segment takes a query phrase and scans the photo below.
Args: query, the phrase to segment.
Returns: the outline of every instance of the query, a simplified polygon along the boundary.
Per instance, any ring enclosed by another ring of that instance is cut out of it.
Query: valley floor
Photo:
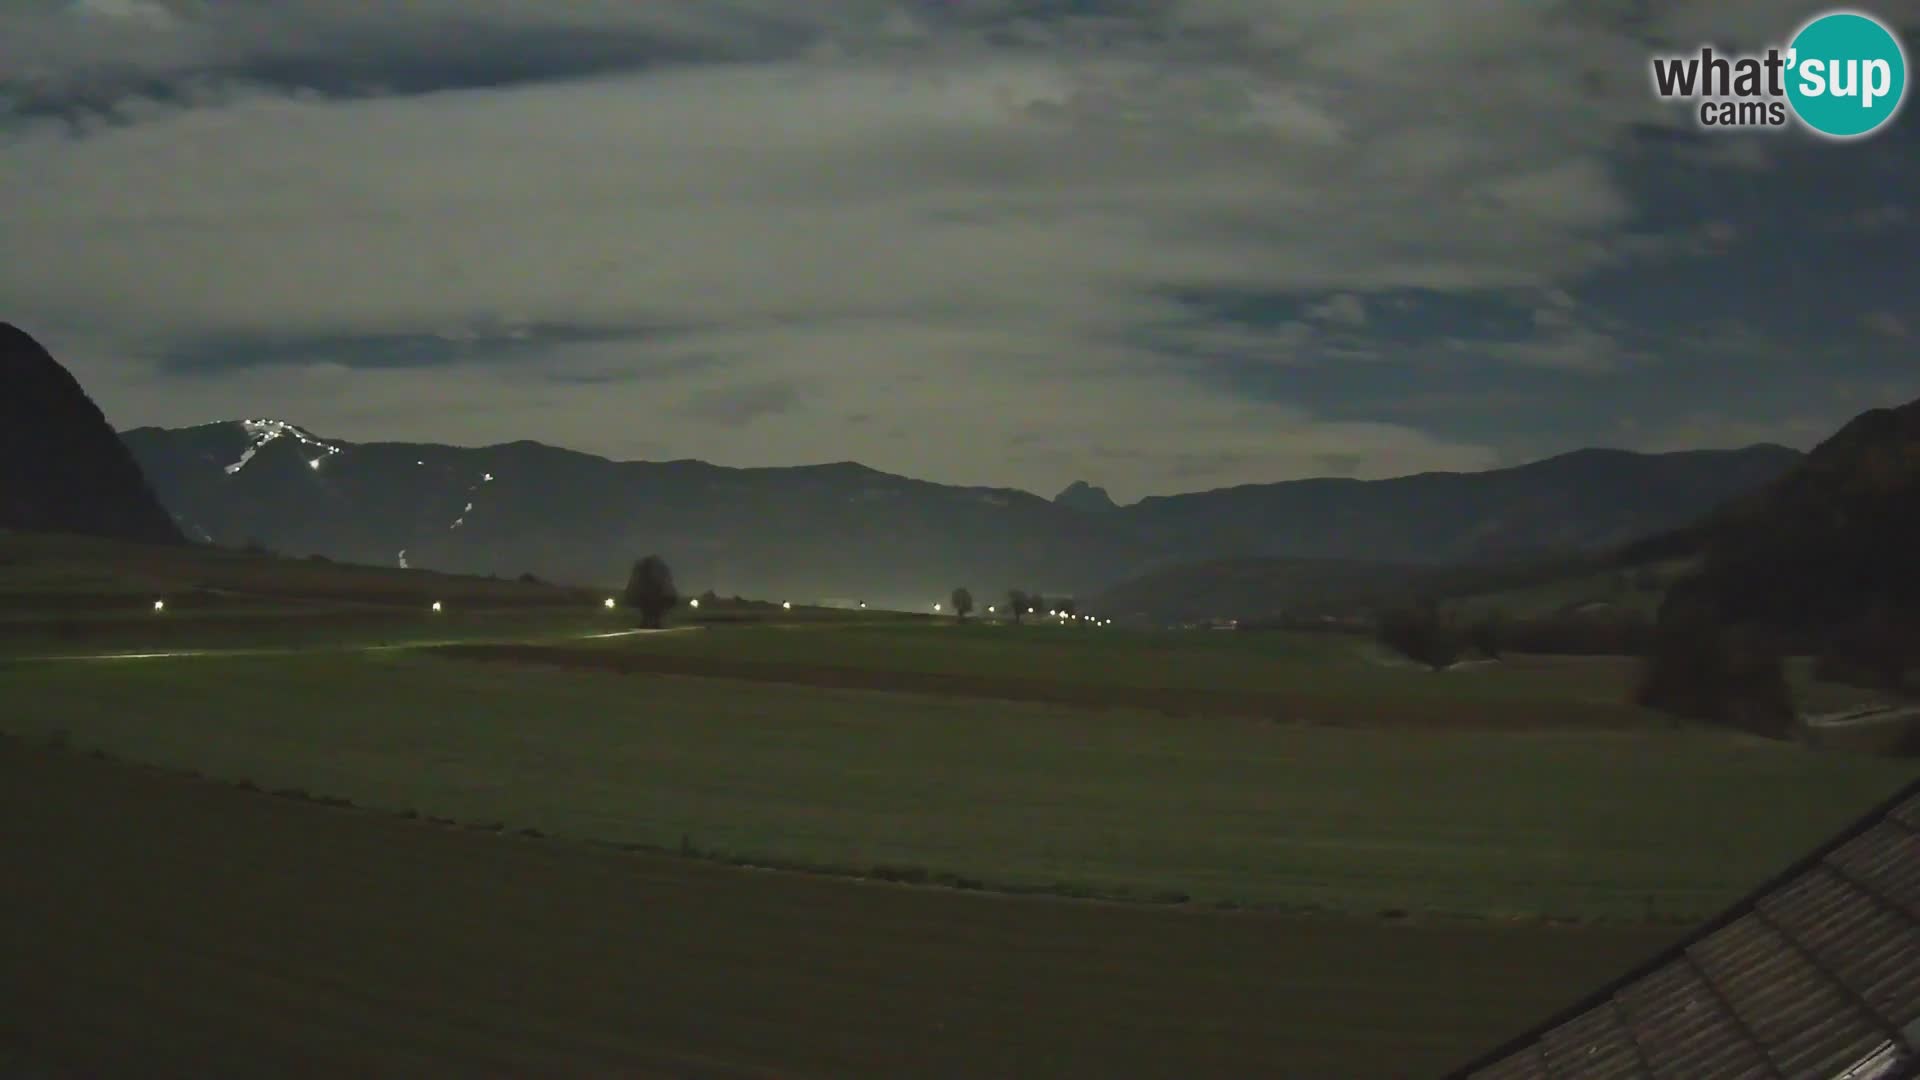
[[[0,1068],[38,1064],[57,1075],[934,1075],[1431,1075],[1520,1029],[1714,912],[1910,777],[1911,763],[1684,728],[1623,704],[1626,663],[1520,660],[1443,673],[1385,667],[1356,639],[1309,635],[1175,634],[826,618],[628,636],[619,617],[577,604],[426,615],[415,597],[380,611],[312,607],[86,619],[17,608],[0,640],[1,995]],[[172,657],[47,661],[102,645]]]
[[[735,1077],[1312,1075],[1363,1078],[1436,1074],[1658,948],[1674,931],[1469,925],[1422,926],[1001,897],[715,867],[693,861],[452,829],[287,800],[8,741],[0,742],[0,860],[13,869],[0,906],[0,1045],[51,1076],[478,1075]]]
[[[814,686],[655,672],[634,675],[446,659],[429,650],[245,655],[0,666],[12,712],[0,729],[231,781],[345,798],[357,805],[775,866],[963,882],[995,889],[1376,915],[1384,911],[1482,918],[1679,923],[1705,917],[1907,778],[1908,764],[1695,730],[1465,730],[1457,725],[1334,727],[1251,718]],[[670,658],[707,633],[610,639],[605,654]]]

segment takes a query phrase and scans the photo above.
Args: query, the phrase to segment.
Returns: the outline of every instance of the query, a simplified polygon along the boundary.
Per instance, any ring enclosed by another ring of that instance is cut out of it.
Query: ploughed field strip
[[[1204,715],[1369,727],[1385,725],[1430,726],[1441,724],[1485,730],[1563,728],[1640,728],[1645,718],[1613,703],[1477,699],[1467,705],[1399,702],[1394,709],[1353,694],[1141,686],[1059,681],[1014,675],[935,672],[537,644],[465,643],[435,647],[427,653],[451,659],[627,674],[675,675],[845,689],[1030,702],[1067,706],[1143,710],[1178,715]]]
[[[1463,1080],[1527,1080],[1569,1077],[1701,1080],[1744,1078],[1902,1080],[1920,1075],[1920,782],[1896,801],[1860,823],[1694,935],[1572,1011],[1457,1074]]]

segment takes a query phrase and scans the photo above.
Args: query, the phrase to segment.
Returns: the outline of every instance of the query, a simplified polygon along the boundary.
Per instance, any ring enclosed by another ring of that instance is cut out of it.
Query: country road
[[[635,629],[587,634],[505,639],[490,642],[474,639],[420,640],[394,643],[287,646],[263,648],[197,649],[156,651],[14,656],[0,656],[0,664],[72,662],[185,658],[291,655],[307,653],[367,653],[443,647],[453,645],[490,643],[499,644],[549,643],[611,639],[638,635],[671,633],[706,629],[696,626],[656,629]]]

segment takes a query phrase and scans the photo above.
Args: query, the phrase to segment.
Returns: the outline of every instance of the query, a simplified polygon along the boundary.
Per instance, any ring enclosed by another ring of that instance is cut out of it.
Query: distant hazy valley
[[[1081,596],[1174,564],[1227,558],[1307,559],[1430,565],[1602,548],[1691,522],[1705,510],[1775,479],[1801,460],[1798,452],[1780,447],[1651,455],[1585,450],[1529,465],[1474,474],[1429,474],[1381,481],[1303,480],[1152,498],[1118,508],[1099,488],[1077,483],[1054,501],[1013,489],[954,487],[891,475],[854,463],[778,468],[727,468],[696,461],[619,462],[528,441],[477,448],[394,442],[350,444],[274,419],[175,429],[140,428],[122,435],[161,499],[189,537],[228,546],[256,542],[282,552],[370,563],[587,582],[616,581],[639,552],[662,552],[686,587],[733,593],[917,607],[964,583],[986,598],[1012,586]]]

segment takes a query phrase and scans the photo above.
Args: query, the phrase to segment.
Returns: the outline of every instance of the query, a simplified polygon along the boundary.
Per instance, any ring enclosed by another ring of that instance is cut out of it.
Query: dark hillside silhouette
[[[154,494],[134,458],[78,381],[29,335],[11,324],[0,323],[0,528],[25,531],[80,534],[151,543],[182,543],[184,538]]]
[[[1812,451],[1801,465],[1751,497],[1739,500],[1682,534],[1701,554],[1700,570],[1672,587],[1660,612],[1656,647],[1641,696],[1645,703],[1684,714],[1711,717],[1756,730],[1783,730],[1784,684],[1776,673],[1778,650],[1819,653],[1822,673],[1899,689],[1906,687],[1920,637],[1920,466],[1920,400],[1897,408],[1867,411]]]

